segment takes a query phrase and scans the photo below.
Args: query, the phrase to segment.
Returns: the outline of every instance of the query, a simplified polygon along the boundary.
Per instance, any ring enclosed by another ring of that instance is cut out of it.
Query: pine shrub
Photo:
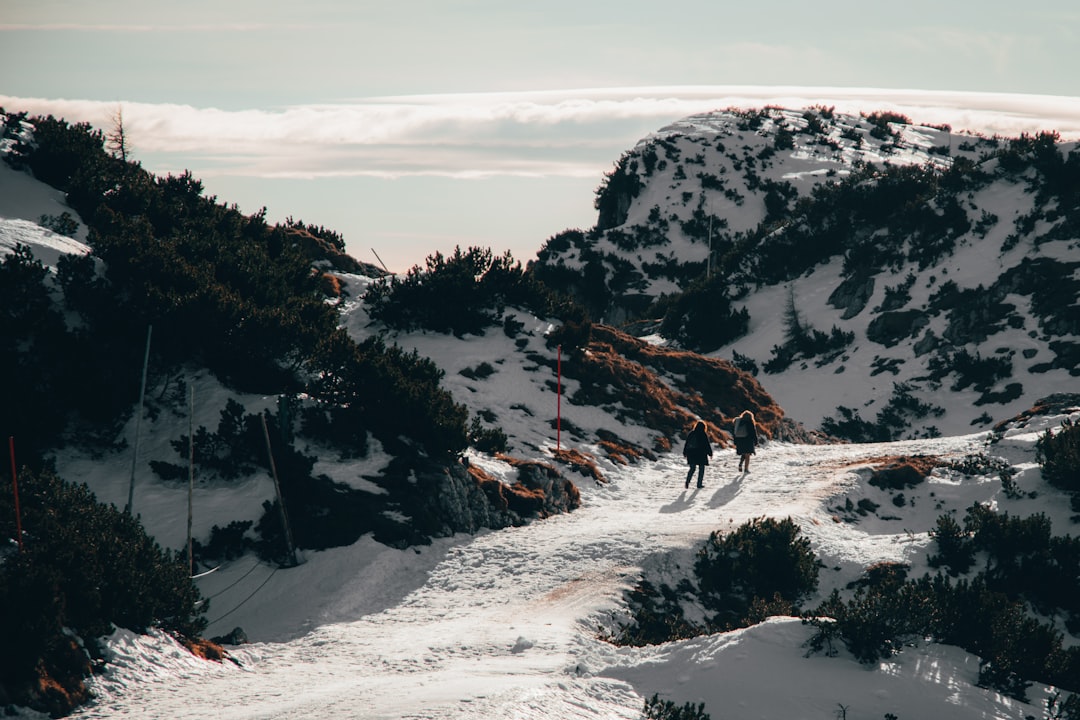
[[[1048,429],[1038,439],[1036,445],[1036,459],[1041,467],[1043,476],[1049,483],[1069,492],[1080,492],[1080,422],[1066,419],[1056,432]]]
[[[0,567],[0,645],[0,681],[11,698],[33,704],[31,688],[41,671],[50,677],[73,679],[69,631],[90,649],[117,626],[143,632],[154,626],[181,637],[193,638],[204,629],[206,604],[200,605],[200,593],[190,579],[186,557],[160,548],[134,517],[98,501],[86,486],[67,483],[47,469],[34,473],[25,468],[18,474],[23,541],[23,551],[9,550]],[[9,486],[0,491],[0,537],[15,538],[14,499]]]
[[[807,595],[817,588],[819,563],[806,538],[800,537],[801,530],[790,518],[779,520],[764,517],[750,521],[727,535],[714,531],[698,552],[694,568],[700,601],[705,608],[713,613],[709,623],[716,629],[727,630],[748,625],[752,608],[771,603],[790,611]]]
[[[690,703],[678,706],[672,701],[660,699],[657,693],[650,698],[646,700],[643,712],[647,720],[710,720],[710,715],[704,711],[704,703],[700,703],[696,706]]]

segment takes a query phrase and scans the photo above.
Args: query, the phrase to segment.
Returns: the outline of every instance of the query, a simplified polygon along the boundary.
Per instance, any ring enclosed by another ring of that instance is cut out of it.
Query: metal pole
[[[187,536],[187,548],[189,568],[189,575],[193,575],[194,568],[192,532],[193,500],[194,456],[194,439],[193,426],[194,404],[194,383],[190,387],[189,420],[189,476],[188,499]]]
[[[371,249],[373,253],[379,261],[380,263],[388,274],[393,274],[389,270],[376,251],[372,247]]]
[[[712,257],[712,242],[713,238],[712,227],[712,217],[710,216],[709,220],[708,243],[709,251],[707,263],[707,278],[711,277]]]
[[[291,567],[297,565],[291,532],[288,521],[278,476],[272,452],[269,433],[266,421],[265,415],[261,415],[262,425],[266,444],[270,467],[272,474],[278,499],[281,518],[283,526],[289,559],[291,562]]]
[[[561,450],[561,343],[558,347],[557,364],[557,450]]]
[[[11,464],[14,499],[14,506],[16,519],[17,541],[19,552],[23,551],[21,519],[17,481],[16,467],[14,445],[14,437],[9,435],[9,449]]]
[[[128,515],[133,513],[133,495],[140,437],[140,427],[143,410],[149,356],[151,343],[152,325],[148,325],[148,329],[142,373],[142,377],[140,389],[139,404],[137,409],[134,445],[127,505],[125,511]]]

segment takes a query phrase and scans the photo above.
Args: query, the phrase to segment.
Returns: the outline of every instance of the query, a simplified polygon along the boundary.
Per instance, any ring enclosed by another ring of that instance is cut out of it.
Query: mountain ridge
[[[821,107],[799,111],[776,108],[719,111],[683,119],[647,137],[625,153],[597,193],[598,224],[589,231],[567,231],[548,240],[531,267],[546,282],[576,295],[593,313],[619,321],[651,319],[657,340],[730,359],[754,371],[790,416],[810,427],[853,440],[885,440],[983,428],[1065,385],[1078,374],[1080,313],[1074,302],[1078,294],[1080,157],[1076,143],[1059,143],[1052,133],[1009,139],[953,133],[949,127],[919,126],[896,114],[843,115]]]

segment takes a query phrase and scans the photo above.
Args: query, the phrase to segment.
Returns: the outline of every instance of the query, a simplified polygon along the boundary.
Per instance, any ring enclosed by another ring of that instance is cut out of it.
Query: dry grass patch
[[[599,485],[607,482],[599,468],[591,457],[577,450],[564,448],[551,451],[553,457],[559,462],[566,465],[572,470],[586,477],[592,477]]]
[[[724,360],[704,357],[695,353],[654,346],[609,326],[593,325],[591,342],[585,351],[575,353],[573,359],[563,364],[565,375],[580,380],[581,386],[572,401],[608,408],[621,421],[646,425],[667,439],[667,450],[671,447],[671,438],[680,438],[698,419],[706,422],[712,442],[722,448],[729,445],[729,429],[734,417],[746,409],[753,410],[763,439],[776,436],[784,419],[783,412],[753,376]]]
[[[487,495],[503,509],[508,509],[523,516],[548,517],[551,508],[558,510],[571,510],[580,506],[580,490],[569,480],[561,477],[557,469],[546,463],[511,457],[500,453],[495,456],[518,470],[519,481],[510,485],[503,483],[481,469],[470,466],[469,471],[475,478]],[[561,504],[565,498],[565,507],[554,505],[556,498],[549,498],[546,488],[550,488]]]
[[[864,462],[880,467],[875,467],[869,481],[871,485],[885,489],[901,489],[914,487],[922,482],[935,468],[946,466],[946,462],[939,457],[933,456],[915,455],[917,456],[887,456],[870,459]]]
[[[201,638],[190,639],[181,637],[177,639],[187,650],[197,657],[209,661],[221,662],[229,656],[222,646],[208,640]]]
[[[656,456],[654,452],[622,438],[607,430],[600,429],[596,432],[600,440],[598,444],[605,452],[608,458],[617,463],[623,465],[635,463],[641,459],[655,460]],[[670,449],[670,441],[668,445]]]

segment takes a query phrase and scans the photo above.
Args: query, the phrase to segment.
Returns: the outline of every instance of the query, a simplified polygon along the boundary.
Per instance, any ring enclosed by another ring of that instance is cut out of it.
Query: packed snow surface
[[[793,618],[776,618],[756,627],[645,648],[618,647],[599,639],[598,627],[611,625],[623,592],[643,571],[670,572],[674,563],[692,563],[692,549],[714,530],[728,530],[758,516],[793,517],[824,563],[820,595],[851,579],[851,570],[882,560],[908,561],[921,574],[928,540],[926,531],[941,512],[999,496],[1000,480],[934,475],[891,520],[872,515],[858,522],[843,522],[832,509],[840,498],[878,491],[865,484],[867,460],[901,453],[960,457],[986,449],[985,434],[876,445],[807,446],[770,443],[760,450],[748,474],[738,473],[732,450],[717,451],[703,487],[684,489],[685,468],[680,457],[663,455],[658,461],[611,470],[608,484],[584,484],[581,509],[517,528],[441,540],[428,547],[395,551],[365,540],[346,548],[310,554],[299,568],[275,570],[246,557],[198,581],[211,599],[210,619],[243,601],[229,616],[211,626],[208,635],[243,626],[254,643],[230,648],[231,663],[197,661],[162,636],[139,637],[120,630],[110,640],[109,671],[92,681],[97,700],[76,715],[82,718],[640,718],[644,700],[656,693],[679,704],[703,702],[713,718],[832,718],[842,705],[850,718],[912,717],[1023,718],[1036,708],[976,687],[978,659],[955,648],[933,645],[913,647],[873,668],[847,657],[807,656],[803,645],[812,629]],[[1019,468],[1018,483],[1043,482],[1030,459],[1036,427],[993,446]],[[1049,513],[1062,533],[1061,508],[1048,499],[1026,499],[1012,511]],[[1045,690],[1032,688],[1032,702],[1043,702]],[[479,464],[496,462],[473,455]]]

